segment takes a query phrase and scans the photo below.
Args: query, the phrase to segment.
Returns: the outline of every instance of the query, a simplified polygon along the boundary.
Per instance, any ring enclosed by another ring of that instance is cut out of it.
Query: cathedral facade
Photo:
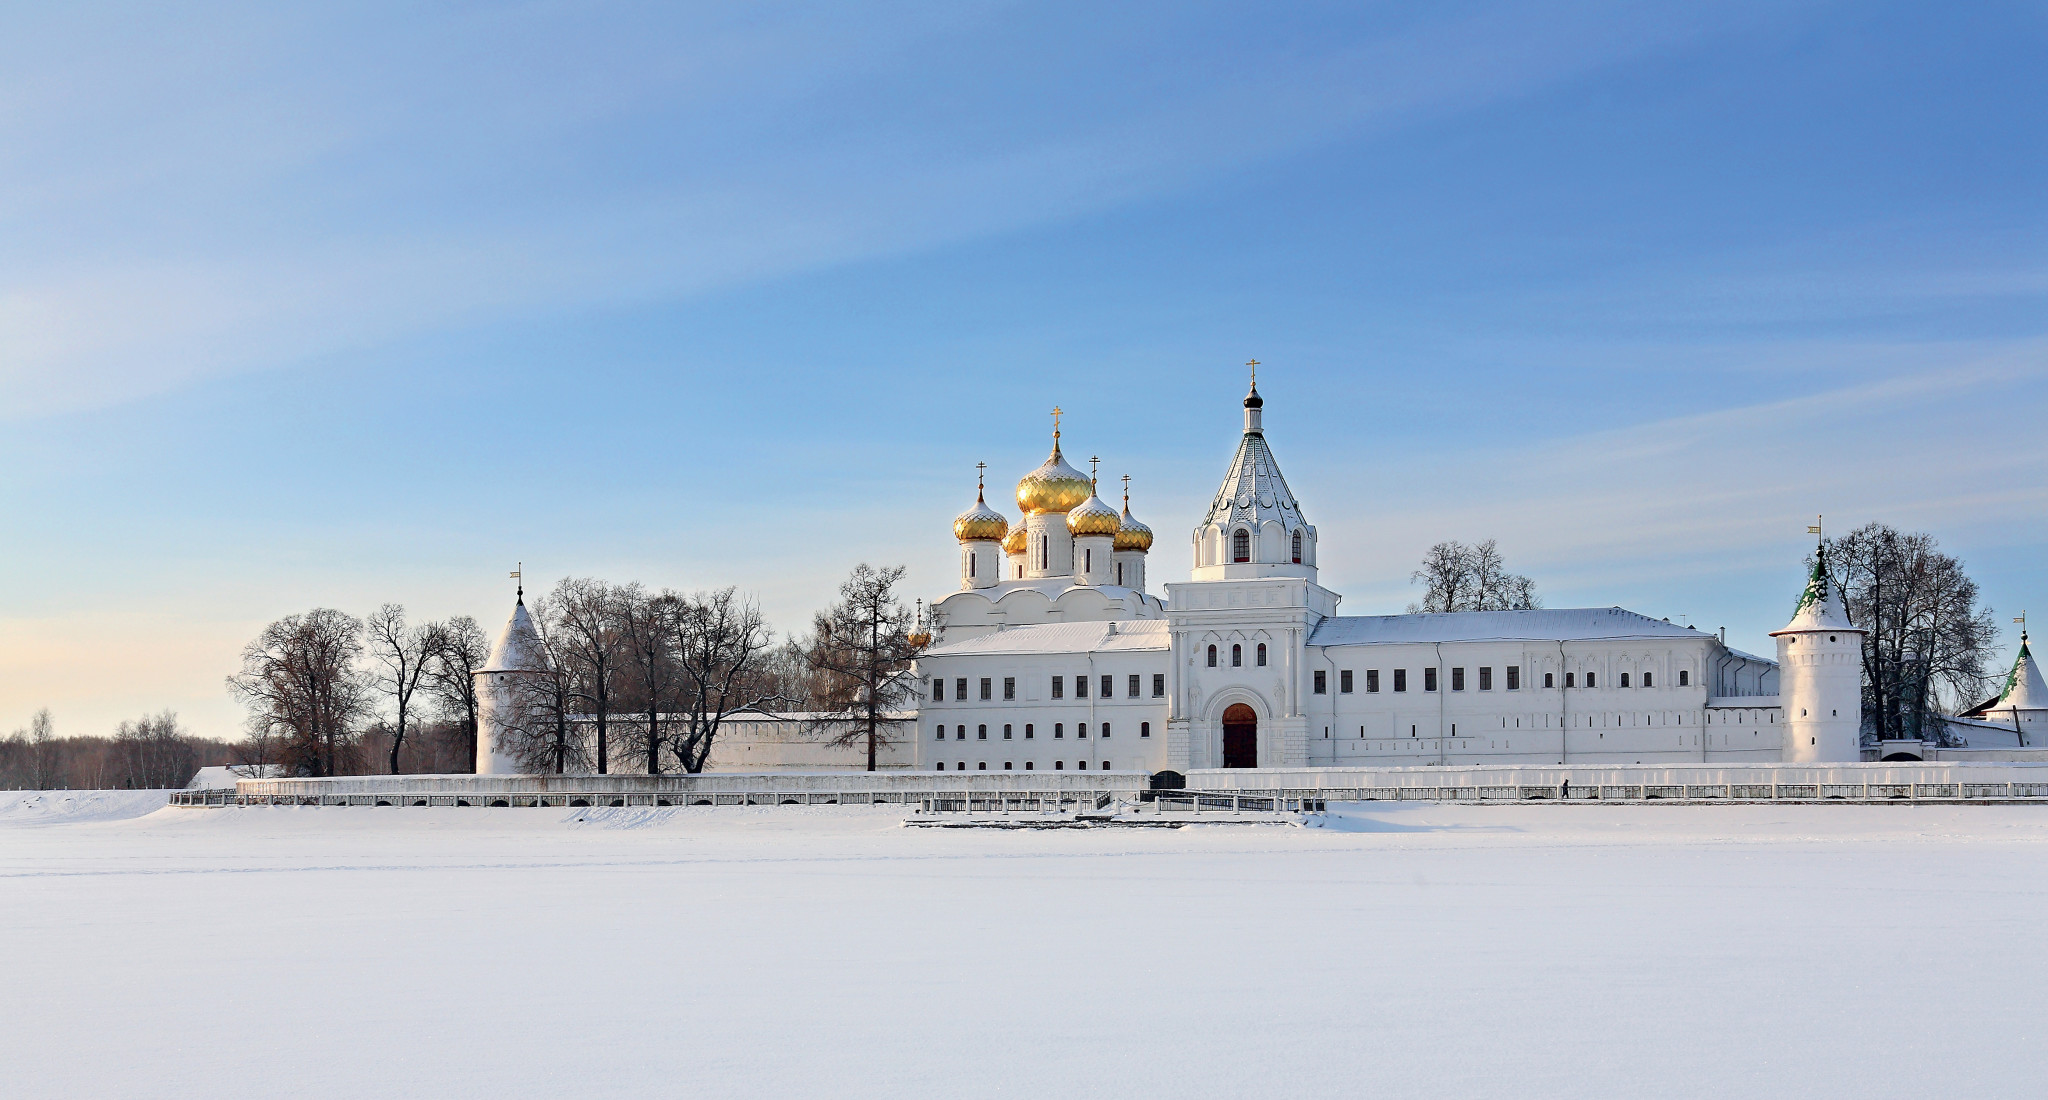
[[[1191,533],[1195,563],[1189,580],[1149,591],[1145,565],[1154,534],[1131,514],[1127,490],[1121,511],[1102,500],[1094,478],[1067,464],[1056,429],[1051,455],[1017,483],[1014,524],[981,497],[953,526],[960,552],[960,588],[931,606],[931,642],[915,671],[924,690],[910,766],[934,771],[1129,770],[1151,772],[1226,768],[1577,763],[1844,762],[1859,760],[1858,630],[1850,624],[1822,560],[1792,622],[1776,633],[1776,660],[1731,650],[1719,636],[1614,607],[1372,616],[1338,615],[1341,596],[1318,583],[1318,534],[1283,477],[1263,425],[1264,403],[1254,386],[1243,402],[1243,432],[1211,506]]]

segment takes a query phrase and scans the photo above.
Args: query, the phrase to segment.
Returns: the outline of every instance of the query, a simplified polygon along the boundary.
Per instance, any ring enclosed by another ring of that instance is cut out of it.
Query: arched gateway
[[[1251,707],[1242,703],[1236,703],[1227,708],[1222,715],[1223,733],[1223,767],[1228,768],[1257,768],[1257,714]]]

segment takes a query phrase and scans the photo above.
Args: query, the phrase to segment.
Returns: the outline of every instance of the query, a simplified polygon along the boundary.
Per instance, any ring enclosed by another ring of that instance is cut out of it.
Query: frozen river
[[[0,811],[0,940],[11,947],[0,1064],[6,1095],[558,1097],[566,1095],[947,1096],[1910,1096],[2047,1091],[2048,806],[1344,806],[1313,827],[1245,826],[1028,832],[907,830],[889,808],[598,810],[166,808],[116,800],[66,813]]]

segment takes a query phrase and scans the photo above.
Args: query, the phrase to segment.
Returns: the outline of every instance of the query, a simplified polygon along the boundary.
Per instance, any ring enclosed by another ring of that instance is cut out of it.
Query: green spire
[[[1825,561],[1825,546],[1823,542],[1816,550],[1816,559],[1808,584],[1795,608],[1794,614],[1795,618],[1809,607],[1819,603],[1824,603],[1828,599],[1830,582]]]
[[[2019,685],[2023,670],[2031,659],[2029,650],[2027,633],[2023,630],[2021,644],[2004,686],[1997,698],[2003,700],[2011,697],[2015,688]]]

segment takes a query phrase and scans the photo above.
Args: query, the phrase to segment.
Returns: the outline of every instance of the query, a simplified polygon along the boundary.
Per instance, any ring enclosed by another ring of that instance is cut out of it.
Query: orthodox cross
[[[977,462],[976,466],[977,470],[977,491],[978,501],[983,497],[984,473],[986,466],[986,462]]]
[[[1256,387],[1256,367],[1261,364],[1255,359],[1247,362],[1247,366],[1251,369],[1251,385],[1254,390]]]
[[[1123,489],[1123,494],[1125,509],[1128,510],[1129,488],[1130,475],[1122,475]]]
[[[1056,441],[1060,436],[1060,419],[1062,412],[1061,407],[1055,406],[1051,414],[1055,422],[1055,430],[1054,434]]]
[[[1098,456],[1091,456],[1090,460],[1091,466],[1091,488],[1093,488],[1097,481],[1097,468],[1100,460]]]

